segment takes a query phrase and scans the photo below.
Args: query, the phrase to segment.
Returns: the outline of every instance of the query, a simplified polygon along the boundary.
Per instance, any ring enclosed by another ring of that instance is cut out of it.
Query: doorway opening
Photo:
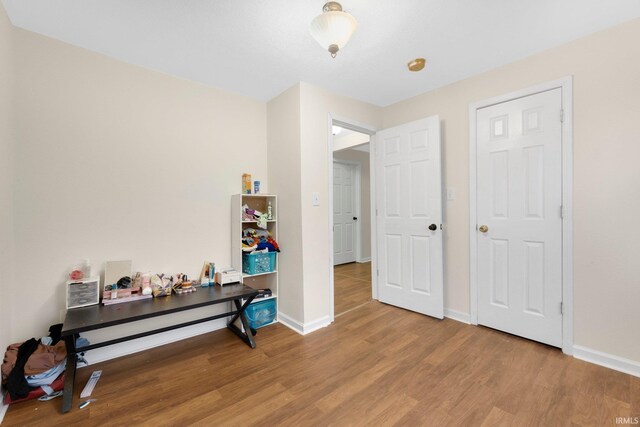
[[[337,126],[333,126],[333,210],[333,256],[334,310],[335,316],[339,316],[370,302],[372,293],[371,270],[371,213],[370,146],[370,135]]]
[[[442,253],[442,212],[440,120],[436,115],[377,131],[369,127],[350,124],[349,120],[339,120],[329,115],[328,126],[329,134],[328,153],[329,159],[328,178],[329,201],[330,279],[330,322],[334,321],[338,304],[334,283],[344,271],[334,264],[334,251],[340,250],[333,244],[339,237],[333,223],[343,221],[333,215],[340,214],[347,218],[339,209],[334,209],[337,195],[342,195],[342,187],[334,192],[334,186],[345,185],[341,178],[334,180],[334,152],[367,143],[363,141],[346,146],[333,135],[332,125],[369,135],[370,206],[371,224],[368,233],[371,238],[371,267],[362,266],[361,272],[371,273],[371,299],[441,319],[443,318],[444,291]],[[365,261],[366,257],[356,255],[356,260]],[[364,226],[356,224],[365,236]],[[364,281],[364,276],[351,276]]]
[[[372,155],[375,131],[371,126],[357,124],[349,120],[338,119],[329,115],[330,136],[329,141],[329,209],[331,250],[330,257],[331,322],[337,316],[347,313],[372,301],[376,296],[376,279],[372,273],[375,267],[375,228],[371,225],[375,205],[374,178],[371,173],[373,160]]]
[[[332,125],[333,141],[333,186],[332,190],[333,210],[333,224],[334,308],[335,316],[339,316],[372,301],[371,247],[370,135],[339,126]]]

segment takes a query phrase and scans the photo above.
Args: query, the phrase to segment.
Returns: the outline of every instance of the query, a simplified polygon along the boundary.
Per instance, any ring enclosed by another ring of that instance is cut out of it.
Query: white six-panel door
[[[334,162],[333,170],[334,178],[333,182],[334,236],[334,265],[348,263],[356,261],[356,252],[355,248],[356,244],[356,204],[356,166],[346,163]]]
[[[478,323],[558,347],[562,346],[562,317],[561,312],[562,290],[562,154],[561,89],[554,89],[477,110],[477,219]]]
[[[439,117],[433,116],[428,118],[377,132],[375,140],[377,210],[378,298],[382,302],[443,319],[443,288],[441,163]]]

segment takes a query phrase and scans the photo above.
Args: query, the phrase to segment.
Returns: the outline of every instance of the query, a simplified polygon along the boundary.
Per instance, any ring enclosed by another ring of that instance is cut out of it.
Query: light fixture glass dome
[[[324,8],[324,12],[313,20],[310,25],[310,33],[319,44],[331,53],[332,57],[335,57],[337,52],[346,45],[357,28],[357,21],[353,16],[343,11],[339,3],[335,2],[328,2]]]

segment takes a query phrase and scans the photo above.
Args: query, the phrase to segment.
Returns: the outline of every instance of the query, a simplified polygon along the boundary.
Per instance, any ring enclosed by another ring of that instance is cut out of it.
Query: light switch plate
[[[455,200],[456,196],[455,195],[455,188],[451,187],[447,188],[447,200]]]
[[[320,200],[319,193],[317,192],[313,192],[312,195],[312,205],[315,206],[319,206],[320,204]]]

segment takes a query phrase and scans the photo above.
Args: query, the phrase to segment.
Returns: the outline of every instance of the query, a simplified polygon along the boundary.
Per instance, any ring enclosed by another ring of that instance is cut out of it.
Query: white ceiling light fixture
[[[358,24],[355,18],[348,13],[344,12],[340,3],[331,1],[324,5],[322,14],[313,19],[310,25],[310,33],[321,46],[330,52],[331,56],[335,58],[338,51],[346,45],[357,28]]]

